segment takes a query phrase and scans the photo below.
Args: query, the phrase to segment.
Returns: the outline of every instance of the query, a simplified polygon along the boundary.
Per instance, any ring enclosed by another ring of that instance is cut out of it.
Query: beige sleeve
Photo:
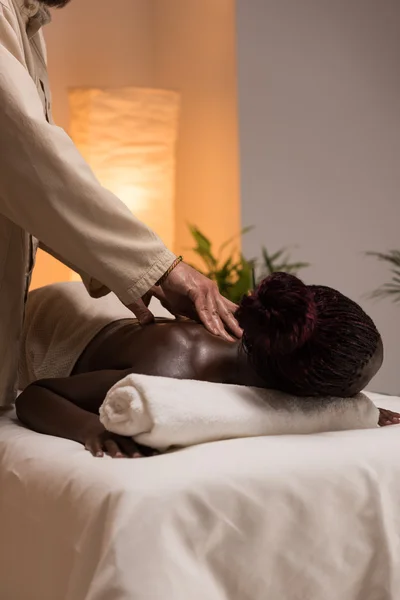
[[[99,298],[109,294],[111,290],[106,286],[97,280],[92,278],[86,273],[70,262],[61,256],[55,251],[51,249],[41,242],[39,242],[39,248],[48,254],[52,256],[58,260],[77,273],[78,273],[82,280],[90,295],[95,298]]]
[[[10,25],[0,3],[0,213],[33,235],[67,263],[76,265],[77,270],[110,289],[126,304],[139,298],[156,282],[172,263],[175,257],[154,233],[135,218],[118,198],[102,187],[66,133],[61,129],[47,122],[35,84],[16,54],[19,45],[17,35]]]

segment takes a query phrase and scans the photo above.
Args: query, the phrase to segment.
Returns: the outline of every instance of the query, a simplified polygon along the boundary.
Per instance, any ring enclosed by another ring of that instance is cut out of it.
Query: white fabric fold
[[[272,390],[189,380],[180,380],[131,374],[115,384],[108,393],[100,409],[100,419],[107,430],[122,435],[132,437],[139,443],[161,451],[173,447],[181,447],[225,439],[290,434],[307,434],[331,431],[374,428],[378,425],[379,411],[363,393],[353,398],[298,398]]]

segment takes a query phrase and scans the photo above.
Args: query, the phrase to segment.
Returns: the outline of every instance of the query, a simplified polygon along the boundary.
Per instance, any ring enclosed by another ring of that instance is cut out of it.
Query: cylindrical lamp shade
[[[71,119],[70,128],[70,135],[102,184],[122,200],[137,218],[144,222],[160,236],[168,247],[173,249],[175,224],[174,205],[175,163],[175,151],[178,127],[179,105],[179,95],[172,91],[126,87],[117,89],[95,89],[81,88],[71,90],[69,94]]]

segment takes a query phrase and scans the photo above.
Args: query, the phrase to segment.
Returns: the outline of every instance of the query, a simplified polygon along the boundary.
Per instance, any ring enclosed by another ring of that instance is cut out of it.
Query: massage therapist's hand
[[[103,457],[106,453],[113,458],[140,458],[146,456],[151,456],[155,454],[153,450],[148,448],[140,447],[130,438],[115,434],[106,430],[102,424],[98,422],[99,423],[87,429],[84,436],[84,441],[85,449],[89,451],[95,457]]]
[[[212,281],[185,263],[181,261],[162,284],[153,288],[153,293],[168,310],[176,316],[182,316],[201,321],[208,331],[223,338],[232,341],[232,337],[228,334],[228,330],[238,338],[242,337],[242,332],[234,316],[237,306],[219,294],[218,286]]]
[[[141,324],[145,325],[153,321],[153,316],[147,307],[151,295],[157,297],[163,306],[175,316],[182,316],[201,321],[208,331],[225,339],[232,341],[232,337],[228,334],[228,330],[238,338],[242,337],[242,332],[234,316],[237,306],[219,294],[218,286],[212,281],[185,263],[181,262],[177,265],[160,286],[154,286],[150,292],[141,300],[128,307],[136,316]]]

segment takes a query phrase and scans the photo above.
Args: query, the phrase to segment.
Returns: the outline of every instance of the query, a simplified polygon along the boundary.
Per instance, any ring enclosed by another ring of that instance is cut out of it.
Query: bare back
[[[98,299],[91,299],[81,283],[64,282],[36,290],[29,294],[23,339],[21,345],[21,371],[20,375],[21,389],[36,381],[46,379],[62,379],[69,376],[109,370],[122,371],[128,370],[149,375],[206,380],[214,382],[256,385],[254,372],[250,369],[246,358],[240,351],[240,342],[232,343],[210,334],[203,326],[189,320],[157,319],[154,324],[141,327],[127,308],[123,306],[115,296],[111,295]]]
[[[222,357],[238,350],[238,343],[232,344],[214,336],[206,331],[203,326],[193,322],[158,319],[154,324],[142,327],[133,319],[112,323],[101,331],[89,344],[78,360],[72,374],[76,374],[109,369],[123,370],[132,369],[136,372],[149,375],[190,379],[197,379],[218,382],[226,382],[230,378],[223,368],[221,362]]]

